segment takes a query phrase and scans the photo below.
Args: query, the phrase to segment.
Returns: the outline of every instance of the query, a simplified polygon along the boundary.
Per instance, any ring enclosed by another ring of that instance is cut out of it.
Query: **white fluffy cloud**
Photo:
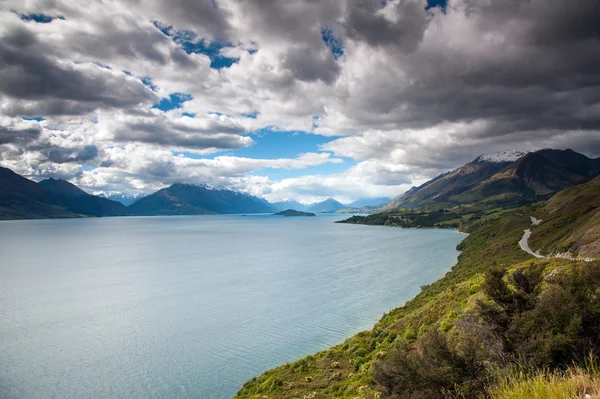
[[[332,196],[346,200],[367,196],[393,195],[486,152],[547,147],[572,148],[592,156],[600,156],[600,40],[598,3],[586,0],[499,0],[495,1],[449,0],[445,8],[426,8],[426,0],[275,1],[117,0],[78,2],[58,0],[5,0],[0,6],[0,163],[30,176],[58,176],[68,178],[93,191],[147,192],[175,181],[206,182],[225,185],[274,199],[297,198],[307,200]],[[284,159],[236,158],[234,150],[260,144],[253,131],[267,127],[275,131],[302,131],[334,138],[312,153]],[[353,158],[353,166],[333,175],[313,174],[276,181],[255,172],[279,168],[300,169],[341,161],[338,157]],[[162,111],[151,106],[175,92],[188,96],[179,109]],[[235,58],[230,68],[210,68],[215,57]],[[225,150],[233,151],[233,155],[196,159]],[[185,52],[187,46],[210,48],[203,53]],[[35,22],[34,14],[53,18],[49,23]],[[44,121],[25,120],[20,117],[44,117]]]

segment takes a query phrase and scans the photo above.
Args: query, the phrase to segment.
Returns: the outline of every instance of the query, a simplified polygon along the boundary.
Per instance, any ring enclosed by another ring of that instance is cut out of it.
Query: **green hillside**
[[[566,189],[551,198],[536,216],[544,221],[541,224],[532,228],[532,235],[529,242],[531,247],[543,254],[568,253],[576,257],[600,257],[600,176],[587,183]]]
[[[500,381],[506,381],[504,371],[521,365],[527,374],[581,363],[589,352],[600,355],[600,302],[595,294],[600,288],[600,262],[579,262],[563,259],[536,259],[523,252],[517,244],[526,229],[530,227],[530,215],[538,215],[559,204],[568,204],[576,216],[586,207],[582,204],[593,193],[600,194],[600,186],[591,184],[579,188],[578,195],[561,193],[546,203],[527,206],[501,215],[490,215],[471,224],[467,229],[470,234],[458,247],[462,252],[455,267],[440,280],[422,288],[422,292],[403,306],[386,313],[372,330],[362,332],[329,349],[271,370],[247,382],[236,395],[236,399],[380,398],[488,397],[492,392],[501,398]],[[552,278],[543,277],[556,268],[558,275]],[[569,201],[563,199],[566,194],[573,199]]]

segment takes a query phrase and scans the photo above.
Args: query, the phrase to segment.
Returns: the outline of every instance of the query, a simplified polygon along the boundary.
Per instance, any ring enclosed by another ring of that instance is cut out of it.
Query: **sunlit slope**
[[[538,213],[539,218],[544,219],[541,224],[532,228],[532,233],[529,243],[532,249],[538,250],[543,254],[568,253],[575,257],[600,257],[600,177],[597,177],[586,183],[566,189],[552,197]]]

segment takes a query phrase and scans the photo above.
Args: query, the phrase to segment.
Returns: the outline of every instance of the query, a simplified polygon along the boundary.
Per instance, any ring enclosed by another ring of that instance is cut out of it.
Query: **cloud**
[[[155,109],[151,109],[134,115],[121,113],[113,115],[110,120],[103,122],[103,128],[111,132],[114,140],[118,142],[136,142],[163,145],[175,149],[185,149],[209,153],[221,150],[236,149],[252,145],[253,141],[249,136],[241,136],[248,133],[245,128],[228,117],[211,114],[203,116],[190,117],[183,115],[179,112],[163,112]]]
[[[47,55],[49,52],[32,31],[21,25],[9,24],[5,25],[0,37],[0,93],[2,97],[0,110],[6,115],[62,115],[87,113],[99,108],[111,108],[124,109],[144,104],[150,104],[157,99],[156,95],[138,80],[130,77],[122,72],[118,72],[89,63],[76,63],[71,60],[58,60]]]
[[[393,1],[387,2],[383,8],[381,0],[360,0],[350,2],[343,25],[349,38],[365,41],[372,46],[382,46],[389,45],[405,53],[409,53],[415,51],[423,37],[427,25],[427,21],[425,8],[427,4],[425,0],[417,0]]]
[[[24,120],[20,118],[13,118],[2,116],[0,114],[0,145],[12,143],[25,143],[35,139],[39,136],[42,129],[38,121],[30,120]]]
[[[210,159],[185,157],[160,148],[137,144],[129,144],[105,149],[104,158],[96,169],[84,172],[78,182],[90,191],[123,191],[123,187],[127,187],[127,191],[133,193],[149,193],[157,189],[176,182],[208,183],[256,193],[256,188],[248,185],[248,181],[256,181],[256,176],[247,176],[250,173],[265,169],[301,169],[326,163],[341,163],[340,159],[331,157],[330,153],[307,153],[294,158],[262,159],[227,156],[220,156]],[[264,182],[264,179],[257,179]]]
[[[111,187],[111,191],[152,189],[176,180],[205,181],[228,185],[272,198],[339,196],[344,197],[391,195],[471,160],[479,154],[515,148],[570,147],[591,156],[600,156],[600,27],[600,3],[587,0],[449,0],[444,10],[438,7],[427,9],[425,0],[332,0],[264,1],[116,0],[82,3],[59,0],[4,1],[0,17],[0,162],[28,174],[71,176],[91,188]],[[334,138],[305,159],[303,155],[276,161],[235,156],[235,149],[262,145],[252,132],[267,127],[274,131],[301,131]],[[344,171],[329,176],[318,173],[276,181],[268,177],[271,168],[306,168],[332,161],[339,155],[356,161]],[[206,53],[189,51],[182,37],[218,50],[219,57],[235,58],[237,62],[217,69]],[[165,112],[151,106],[175,92],[192,97],[177,109]],[[232,156],[201,160],[174,156],[173,151],[205,155],[225,150],[234,151]],[[18,17],[34,13],[60,17],[43,24]],[[20,116],[45,117],[46,121],[23,121]],[[162,32],[170,25],[172,34]]]

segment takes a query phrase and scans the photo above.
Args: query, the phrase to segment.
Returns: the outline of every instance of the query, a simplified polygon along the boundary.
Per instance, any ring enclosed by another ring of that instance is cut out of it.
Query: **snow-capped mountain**
[[[484,154],[479,156],[474,162],[479,162],[502,163],[513,162],[519,159],[524,156],[528,153],[527,151],[513,150],[509,150],[491,154]]]
[[[546,149],[533,152],[515,151],[505,151],[500,153],[480,156],[473,161],[448,173],[444,173],[420,186],[414,188],[392,200],[385,209],[429,207],[451,207],[473,203],[508,204],[516,205],[525,201],[534,201],[542,197],[579,183],[600,174],[600,159],[591,159],[572,150],[559,150]]]
[[[117,201],[126,206],[128,206],[132,204],[146,195],[142,194],[134,195],[119,193],[110,193],[108,194],[102,193],[98,196],[102,197],[107,198],[113,201]]]

